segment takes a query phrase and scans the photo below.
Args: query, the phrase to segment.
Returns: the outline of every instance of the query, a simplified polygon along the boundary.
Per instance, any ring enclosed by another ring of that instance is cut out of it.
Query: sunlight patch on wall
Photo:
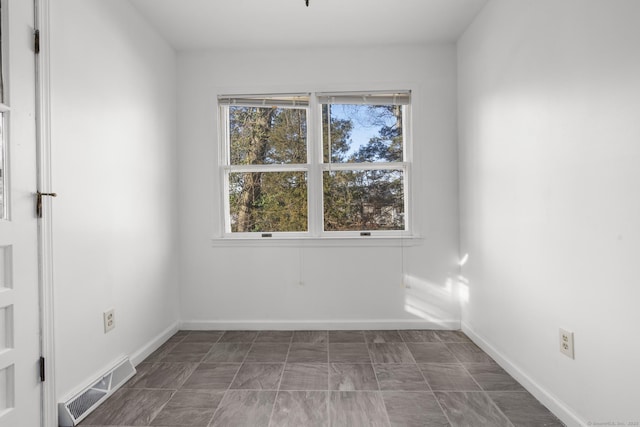
[[[467,278],[461,274],[459,274],[456,279],[457,285],[458,297],[461,303],[464,304],[468,303],[469,299],[469,283]],[[462,273],[462,268],[466,265],[469,259],[469,253],[465,253],[460,260],[458,264]]]
[[[405,294],[405,299],[404,310],[408,313],[420,318],[446,327],[446,322],[451,320],[451,307],[457,303],[457,296],[455,290],[455,281],[450,278],[446,280],[444,285],[431,282],[412,275],[404,274]]]
[[[469,290],[468,281],[464,276],[460,275],[459,275],[457,279],[458,279],[458,292],[460,301],[465,304],[469,302]]]

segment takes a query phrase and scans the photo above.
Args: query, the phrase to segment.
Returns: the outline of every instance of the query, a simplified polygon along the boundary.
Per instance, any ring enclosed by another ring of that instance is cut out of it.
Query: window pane
[[[307,172],[251,172],[249,173],[229,173],[229,197],[231,232],[296,232],[307,231]]]
[[[355,170],[353,171],[325,171],[323,175],[324,197],[324,231],[388,230],[405,230],[404,211],[404,197],[403,170]]]
[[[283,108],[277,107],[252,107],[228,106],[229,116],[230,150],[231,165],[307,163],[307,136],[306,109]]]
[[[344,104],[323,104],[322,109],[323,149],[325,163],[384,162],[403,162],[403,132],[402,128],[403,118],[403,108],[399,105],[366,105]],[[329,153],[331,153],[331,159],[329,162]]]

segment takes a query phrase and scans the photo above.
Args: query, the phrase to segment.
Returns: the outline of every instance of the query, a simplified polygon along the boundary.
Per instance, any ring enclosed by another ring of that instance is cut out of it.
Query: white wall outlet
[[[105,311],[103,314],[104,328],[104,333],[106,333],[110,331],[115,328],[115,324],[114,309],[109,309],[111,310]]]
[[[564,354],[571,359],[575,359],[574,354],[574,333],[565,330],[560,328],[559,334],[560,352]]]

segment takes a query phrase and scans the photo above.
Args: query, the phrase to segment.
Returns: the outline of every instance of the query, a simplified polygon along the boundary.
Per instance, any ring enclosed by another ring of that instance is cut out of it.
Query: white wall
[[[175,111],[176,59],[174,53],[125,0],[57,0],[51,3],[53,187],[59,196],[54,202],[54,262],[57,390],[59,398],[89,380],[121,355],[137,352],[178,321],[176,241],[177,237]],[[102,311],[115,307],[116,329],[103,334]]]
[[[460,180],[461,184],[461,253],[470,255],[463,272],[469,282],[469,296],[463,307],[463,324],[510,364],[528,384],[538,385],[537,394],[572,425],[578,422],[640,422],[640,342],[638,338],[640,288],[638,284],[640,243],[640,114],[640,2],[633,0],[540,0],[525,2],[492,0],[459,41]],[[561,326],[575,332],[575,361],[558,352],[558,330]]]
[[[376,327],[396,327],[427,319],[433,326],[459,326],[459,307],[449,281],[455,275],[458,252],[456,110],[456,58],[454,45],[425,47],[397,47],[346,49],[214,51],[179,54],[179,130],[180,142],[179,165],[181,316],[188,327],[361,327],[363,323]],[[413,104],[415,175],[416,227],[422,238],[414,247],[304,247],[213,247],[211,238],[219,234],[218,138],[216,96],[225,93],[261,93],[336,90],[408,89],[413,89]],[[405,303],[410,294],[424,313],[422,317],[407,313]],[[401,287],[403,274],[407,274],[411,289]]]

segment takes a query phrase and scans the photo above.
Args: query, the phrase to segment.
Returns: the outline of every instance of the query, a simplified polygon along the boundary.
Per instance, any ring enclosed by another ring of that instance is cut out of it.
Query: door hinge
[[[40,359],[40,381],[43,382],[45,381],[45,358],[41,356]]]
[[[34,50],[35,54],[39,54],[40,52],[40,32],[39,30],[35,30],[34,35]]]

